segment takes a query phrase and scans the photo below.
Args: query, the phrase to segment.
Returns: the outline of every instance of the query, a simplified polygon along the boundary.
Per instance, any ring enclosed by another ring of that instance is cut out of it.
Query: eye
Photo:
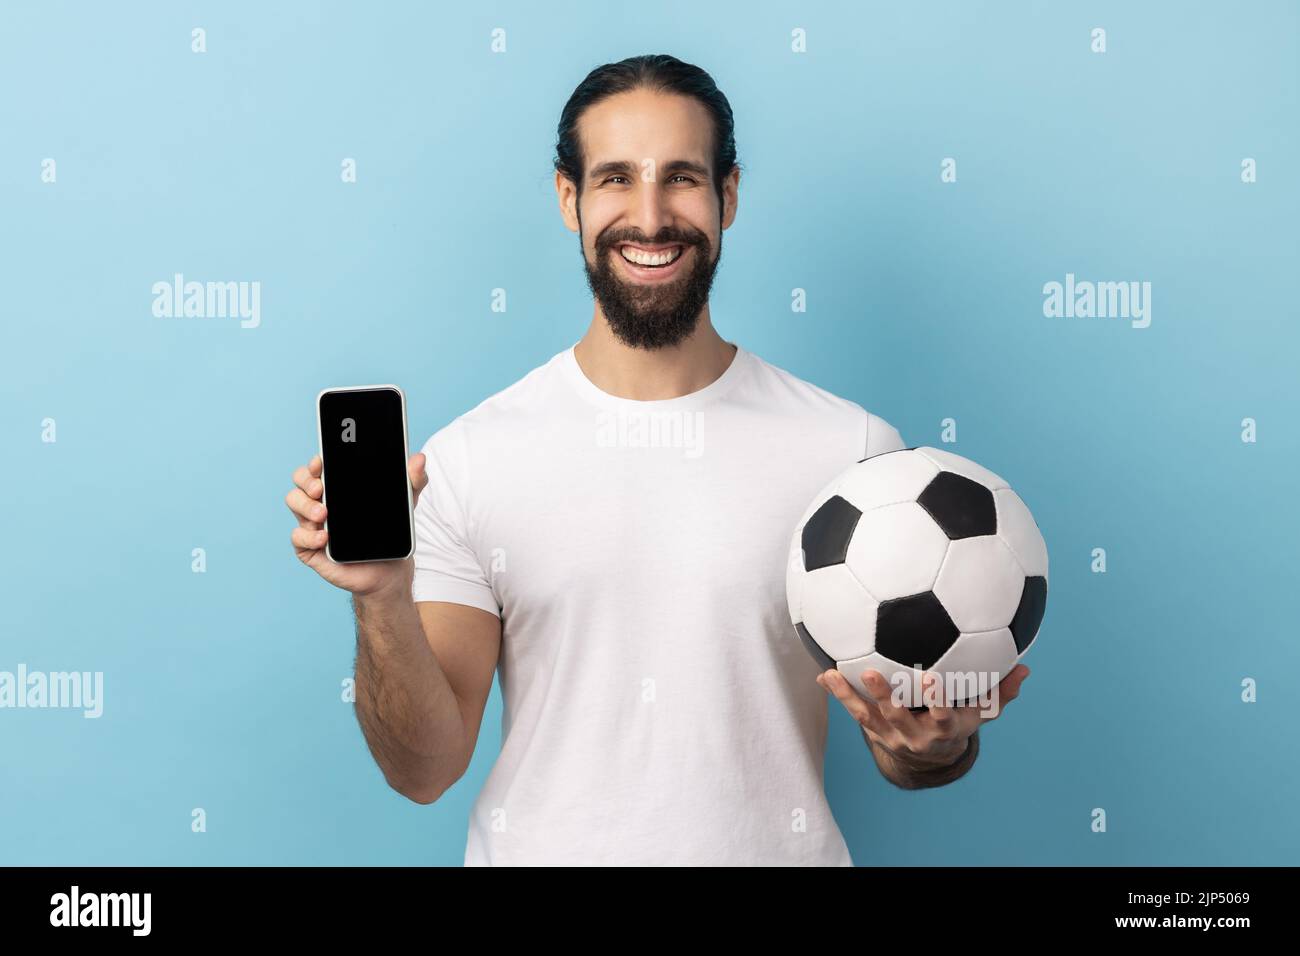
[[[670,182],[676,179],[683,179],[692,184],[695,182],[692,178],[685,174],[676,174],[668,180]],[[626,177],[616,174],[605,179],[602,183],[602,185],[611,182],[616,179],[621,179],[626,181]]]

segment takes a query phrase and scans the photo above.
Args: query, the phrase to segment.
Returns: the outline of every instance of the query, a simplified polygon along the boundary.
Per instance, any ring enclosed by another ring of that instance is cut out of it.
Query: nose
[[[637,228],[646,241],[654,241],[660,230],[672,223],[673,217],[666,191],[661,189],[657,181],[646,182],[638,180],[638,187],[634,192],[629,217],[630,225]]]

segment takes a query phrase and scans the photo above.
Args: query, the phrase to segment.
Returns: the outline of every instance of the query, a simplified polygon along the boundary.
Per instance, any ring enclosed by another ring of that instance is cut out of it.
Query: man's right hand
[[[328,533],[323,527],[327,509],[322,502],[323,490],[321,456],[315,455],[308,464],[297,469],[292,477],[295,486],[286,496],[286,504],[298,520],[298,526],[291,532],[291,541],[300,560],[330,583],[359,596],[405,593],[409,597],[414,568],[413,559],[340,564],[331,560],[324,551]],[[416,453],[407,461],[414,503],[427,483],[426,462],[424,453]]]

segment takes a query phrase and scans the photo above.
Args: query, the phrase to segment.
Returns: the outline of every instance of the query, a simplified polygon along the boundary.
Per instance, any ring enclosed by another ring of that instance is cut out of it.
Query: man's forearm
[[[968,740],[968,747],[953,763],[943,766],[931,767],[908,761],[903,755],[897,754],[874,741],[867,734],[865,728],[860,728],[883,776],[900,788],[912,790],[941,786],[952,782],[964,775],[975,762],[979,749],[979,730],[975,731]]]
[[[464,755],[464,726],[458,700],[426,638],[417,610],[407,591],[396,595],[353,597],[356,616],[357,650],[355,669],[356,713],[368,746],[390,785],[408,798],[423,803],[432,802],[462,774]]]

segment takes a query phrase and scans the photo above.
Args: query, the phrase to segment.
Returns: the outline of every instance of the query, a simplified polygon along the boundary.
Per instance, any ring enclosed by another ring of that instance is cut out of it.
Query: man
[[[495,671],[499,671],[504,700],[502,750],[472,811],[465,864],[853,864],[823,792],[827,702],[814,680],[851,710],[886,778],[907,789],[939,785],[963,775],[978,751],[978,711],[938,706],[917,715],[891,699],[891,688],[874,671],[873,699],[862,698],[834,669],[822,675],[794,636],[785,603],[784,572],[790,533],[808,502],[832,476],[863,457],[903,447],[898,431],[882,418],[796,378],[717,334],[707,302],[725,231],[736,216],[739,178],[730,105],[705,72],[668,56],[645,56],[598,68],[575,90],[560,119],[555,179],[561,215],[579,239],[596,311],[583,339],[438,431],[410,461],[418,544],[412,561],[340,566],[325,558],[319,458],[297,470],[287,502],[300,519],[292,538],[301,560],[352,595],[357,619],[356,708],[368,745],[391,786],[418,803],[432,803],[463,775],[471,759]],[[1027,669],[1004,680],[1002,700],[1013,697]]]

